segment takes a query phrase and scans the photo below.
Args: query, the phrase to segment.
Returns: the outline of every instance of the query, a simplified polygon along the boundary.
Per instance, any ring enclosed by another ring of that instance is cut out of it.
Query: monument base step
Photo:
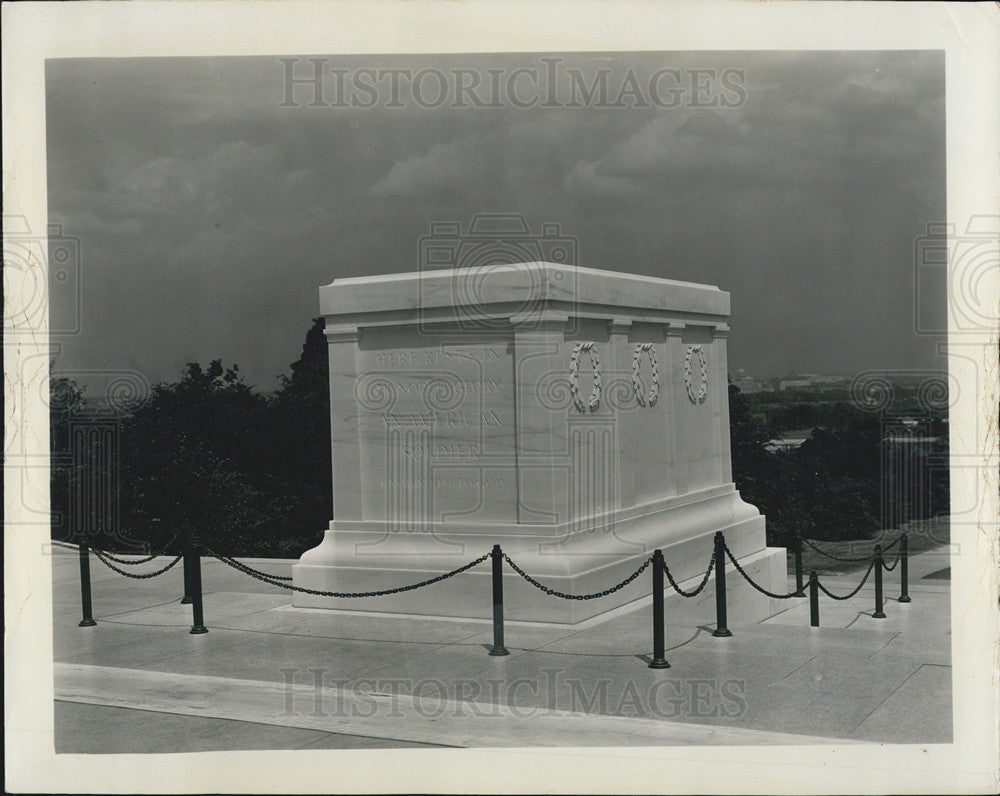
[[[296,593],[294,606],[346,610],[361,613],[387,613],[481,619],[492,619],[492,578],[490,564],[486,561],[473,569],[442,582],[410,591],[376,597],[338,598]],[[510,621],[575,624],[631,603],[645,599],[651,603],[651,571],[648,567],[639,577],[613,594],[590,600],[572,600],[545,594],[504,564],[504,617]],[[770,598],[757,591],[727,561],[727,603],[729,620],[734,623],[759,622],[787,608],[787,601]],[[296,585],[314,590],[352,592],[384,589],[384,582],[375,584],[370,570],[346,567],[312,567],[298,563],[293,569]],[[789,592],[785,548],[768,548],[737,558],[741,566],[754,581],[767,590],[778,593]],[[697,597],[684,598],[666,584],[665,609],[667,622],[715,623],[715,579],[714,574]],[[400,586],[421,581],[434,575],[425,571],[393,571],[393,578]],[[702,581],[704,570],[678,584],[685,591],[692,591]],[[579,589],[564,589],[557,579],[538,579],[548,587],[573,593],[585,593]],[[615,582],[602,583],[597,588],[613,586]]]

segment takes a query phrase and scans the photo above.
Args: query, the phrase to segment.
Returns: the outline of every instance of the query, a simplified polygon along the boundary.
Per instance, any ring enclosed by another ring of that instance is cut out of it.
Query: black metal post
[[[185,564],[190,560],[190,574],[191,600],[193,615],[193,623],[190,634],[203,634],[209,631],[204,625],[200,557],[195,543],[193,540],[188,543],[185,555]]]
[[[875,610],[873,614],[873,618],[887,618],[883,610],[883,558],[881,545],[876,545],[874,551],[875,587]]]
[[[727,626],[727,612],[725,566],[725,543],[722,531],[717,531],[714,538],[715,558],[715,574],[717,621],[716,629],[712,632],[714,637],[728,637],[733,635]]]
[[[79,562],[81,585],[82,618],[78,626],[83,627],[91,627],[97,624],[92,615],[92,600],[89,557],[89,542],[81,541],[79,545]]]
[[[903,533],[901,537],[900,546],[900,558],[899,562],[901,583],[900,584],[901,592],[897,602],[904,603],[908,603],[912,601],[908,593],[908,539],[907,534]]]
[[[664,580],[663,575],[664,561],[661,549],[656,549],[653,554],[652,569],[653,629],[653,657],[648,666],[655,669],[663,669],[671,667],[665,658],[664,621]]]
[[[803,546],[802,539],[800,534],[796,534],[794,549],[796,588],[794,596],[801,597],[805,596],[803,577]]]
[[[809,583],[810,615],[810,623],[812,627],[819,627],[819,597],[818,578],[815,570],[810,572]]]
[[[189,555],[190,544],[188,531],[185,527],[180,533],[181,550],[183,555],[183,560],[184,594],[181,600],[181,604],[191,604],[193,600],[192,596],[193,592],[191,574],[191,559]]]
[[[504,644],[503,607],[502,551],[499,544],[494,544],[491,555],[492,561],[493,622],[493,633],[494,637],[493,646],[489,653],[492,657],[510,655]]]

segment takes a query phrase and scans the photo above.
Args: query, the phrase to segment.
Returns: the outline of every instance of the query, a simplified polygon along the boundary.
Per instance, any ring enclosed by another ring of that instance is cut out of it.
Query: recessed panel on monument
[[[729,296],[715,287],[549,263],[524,263],[337,280],[319,290],[329,344],[333,517],[321,545],[305,553],[293,569],[295,586],[322,591],[373,591],[407,585],[456,569],[498,545],[529,574],[562,593],[584,594],[614,585],[660,547],[675,578],[698,577],[711,555],[713,533],[723,529],[730,549],[767,584],[780,551],[765,548],[763,516],[740,498],[730,477],[726,344]],[[491,615],[489,566],[481,566],[430,587],[365,601],[364,610],[484,618]],[[600,601],[555,600],[508,571],[504,573],[507,617],[532,621],[576,622],[649,593],[643,578]],[[358,610],[362,607],[329,597],[296,593],[295,605]],[[771,606],[748,594],[745,615],[768,616]]]
[[[433,336],[422,335],[418,325],[402,325],[397,327],[372,329],[359,341],[356,392],[361,458],[362,518],[387,523],[390,529],[407,532],[430,529],[435,521],[450,523],[517,522],[515,406],[512,342],[501,334],[472,337],[458,330]]]

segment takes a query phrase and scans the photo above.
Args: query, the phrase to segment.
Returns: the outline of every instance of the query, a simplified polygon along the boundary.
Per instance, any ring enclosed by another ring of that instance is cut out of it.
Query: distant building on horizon
[[[798,449],[812,434],[812,428],[803,428],[784,431],[779,436],[768,441],[765,445],[766,450],[773,453],[779,451],[788,451]]]
[[[850,380],[846,377],[840,376],[825,376],[817,374],[794,374],[790,378],[781,380],[779,384],[779,390],[783,390],[792,388],[799,389],[827,389],[845,384]]]
[[[745,394],[773,391],[773,387],[765,380],[757,379],[747,375],[744,369],[740,368],[737,372],[736,377],[732,383],[738,387],[741,392]]]

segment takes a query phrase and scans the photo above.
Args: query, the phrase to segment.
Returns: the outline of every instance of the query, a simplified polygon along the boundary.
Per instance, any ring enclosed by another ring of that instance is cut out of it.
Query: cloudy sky
[[[914,242],[928,223],[945,219],[944,57],[940,52],[828,53],[653,53],[545,55],[331,56],[321,62],[322,107],[309,84],[285,84],[312,75],[312,63],[274,58],[50,60],[46,71],[49,219],[81,242],[80,301],[72,299],[74,280],[51,285],[52,328],[72,328],[78,311],[80,333],[55,336],[61,370],[135,369],[151,381],[176,379],[187,361],[238,363],[247,380],[268,391],[296,357],[318,305],[318,287],[338,277],[419,270],[419,244],[434,222],[469,222],[476,212],[520,213],[534,232],[551,223],[576,244],[579,265],[718,285],[732,294],[730,367],[765,377],[795,371],[850,375],[869,368],[942,369],[937,337],[914,333],[915,301],[939,328],[945,321],[944,279],[923,279],[915,296]]]

